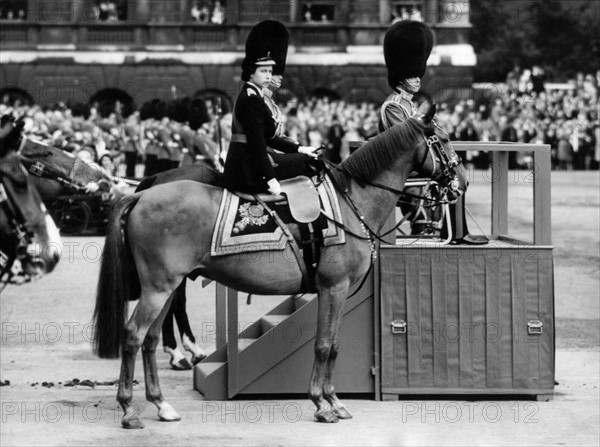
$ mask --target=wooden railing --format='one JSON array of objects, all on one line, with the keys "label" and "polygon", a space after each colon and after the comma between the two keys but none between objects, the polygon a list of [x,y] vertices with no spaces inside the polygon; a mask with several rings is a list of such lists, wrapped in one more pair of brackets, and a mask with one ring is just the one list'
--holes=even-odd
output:
[{"label": "wooden railing", "polygon": [[488,151],[492,153],[491,183],[492,192],[491,215],[491,231],[493,237],[502,236],[508,236],[509,232],[508,217],[508,182],[509,174],[508,153],[512,151],[533,153],[532,181],[533,185],[533,242],[537,245],[551,245],[551,184],[550,180],[551,170],[551,157],[550,146],[546,144],[532,144],[501,142],[460,142],[453,142],[454,149],[458,151]]}]

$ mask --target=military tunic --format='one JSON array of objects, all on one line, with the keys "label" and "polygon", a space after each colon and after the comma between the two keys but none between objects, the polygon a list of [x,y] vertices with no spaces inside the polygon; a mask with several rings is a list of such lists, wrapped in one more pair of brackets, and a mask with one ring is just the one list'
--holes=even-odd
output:
[{"label": "military tunic", "polygon": [[267,146],[283,152],[279,157],[290,157],[295,154],[294,161],[298,158],[302,160],[310,158],[297,152],[300,145],[297,141],[277,135],[280,124],[274,120],[272,111],[265,103],[262,90],[251,83],[246,83],[239,95],[234,107],[232,129],[233,134],[226,161],[224,173],[226,188],[248,192],[263,192],[267,190],[267,182],[273,178],[283,179],[276,174],[276,168],[281,163],[285,163],[284,159],[273,162],[273,156],[269,156]]},{"label": "military tunic", "polygon": [[386,99],[381,108],[379,126],[379,131],[382,132],[396,124],[406,121],[409,118],[416,115],[417,109],[412,100],[413,95],[397,87],[394,92]]}]

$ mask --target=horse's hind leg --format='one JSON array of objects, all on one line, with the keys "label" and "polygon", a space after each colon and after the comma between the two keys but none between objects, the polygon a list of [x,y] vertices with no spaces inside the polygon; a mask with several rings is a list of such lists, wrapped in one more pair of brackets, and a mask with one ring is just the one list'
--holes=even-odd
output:
[{"label": "horse's hind leg", "polygon": [[[319,290],[318,298],[319,302],[317,330],[315,345],[315,359],[309,387],[309,396],[316,406],[315,417],[318,422],[337,422],[340,417],[347,418],[346,414],[340,410],[343,406],[336,396],[333,390],[333,371],[339,343],[339,329],[341,322],[343,309],[348,290],[348,283],[344,282],[333,287]],[[331,352],[334,353],[332,362]]]},{"label": "horse's hind leg", "polygon": [[157,406],[159,419],[163,421],[179,421],[181,418],[174,408],[164,400],[162,394],[159,383],[156,360],[156,350],[163,321],[166,315],[172,319],[172,315],[167,312],[172,301],[172,297],[166,304],[166,305],[156,321],[151,326],[144,340],[142,348],[143,363],[145,376],[146,395],[146,399]]},{"label": "horse's hind leg", "polygon": [[185,278],[174,293],[172,307],[177,324],[180,332],[183,348],[192,354],[192,364],[195,365],[204,359],[206,355],[202,349],[197,344],[190,325],[186,309],[186,287],[187,281]]},{"label": "horse's hind leg", "polygon": [[122,420],[123,427],[129,429],[144,427],[138,416],[139,412],[137,407],[132,404],[132,392],[136,355],[150,328],[160,315],[164,308],[168,300],[170,292],[164,292],[160,293],[156,292],[151,294],[146,293],[142,293],[139,302],[126,326],[126,336],[123,348],[123,354],[117,399],[123,409],[124,413]]}]

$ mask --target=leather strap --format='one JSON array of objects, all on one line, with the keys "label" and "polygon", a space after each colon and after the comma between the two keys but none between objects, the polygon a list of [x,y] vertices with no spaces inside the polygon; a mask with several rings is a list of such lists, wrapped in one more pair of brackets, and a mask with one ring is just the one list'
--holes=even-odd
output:
[{"label": "leather strap", "polygon": [[276,212],[270,209],[262,199],[258,195],[254,195],[254,197],[258,203],[260,203],[271,216],[284,233],[297,260],[298,265],[301,271],[302,276],[301,287],[302,291],[309,290],[307,291],[312,291],[314,287],[311,287],[309,276],[299,247],[297,243],[286,224],[282,221]]}]

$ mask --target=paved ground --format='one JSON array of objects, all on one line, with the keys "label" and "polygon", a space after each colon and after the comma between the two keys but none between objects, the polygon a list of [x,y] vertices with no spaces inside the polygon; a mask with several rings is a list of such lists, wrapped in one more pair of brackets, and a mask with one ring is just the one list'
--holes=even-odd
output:
[{"label": "paved ground", "polygon": [[[144,400],[143,384],[135,385],[134,392],[146,429],[130,433],[119,428],[120,413],[115,404],[116,387],[110,383],[118,377],[119,361],[98,360],[90,353],[88,323],[91,319],[102,237],[76,237],[64,239],[65,253],[56,271],[36,283],[5,289],[1,300],[0,381],[11,381],[9,386],[0,387],[0,445],[403,445],[599,445],[600,360],[599,341],[599,295],[600,281],[598,207],[599,173],[553,173],[553,241],[554,245],[557,342],[556,365],[556,395],[552,402],[490,398],[468,401],[464,396],[451,400],[428,400],[404,399],[397,402],[376,402],[368,400],[346,400],[355,419],[328,426],[312,423],[312,411],[308,399],[253,401],[209,402],[192,389],[192,373],[170,371],[167,354],[159,355],[159,372],[164,394],[184,418],[180,423],[158,423],[154,408]],[[213,288],[192,284],[189,291],[190,318],[203,347],[208,350],[214,349],[214,337],[202,328],[214,318]],[[510,220],[516,234],[528,238],[527,217],[521,210],[529,208],[531,184],[517,180],[511,186]],[[489,208],[488,185],[474,177],[467,204],[485,230],[489,225],[485,216]],[[254,320],[276,304],[278,297],[255,297],[251,306],[245,306],[245,296],[240,296],[241,325]],[[82,385],[70,386],[74,379],[96,383],[94,387]],[[138,360],[136,377],[142,381],[141,364]]]}]

